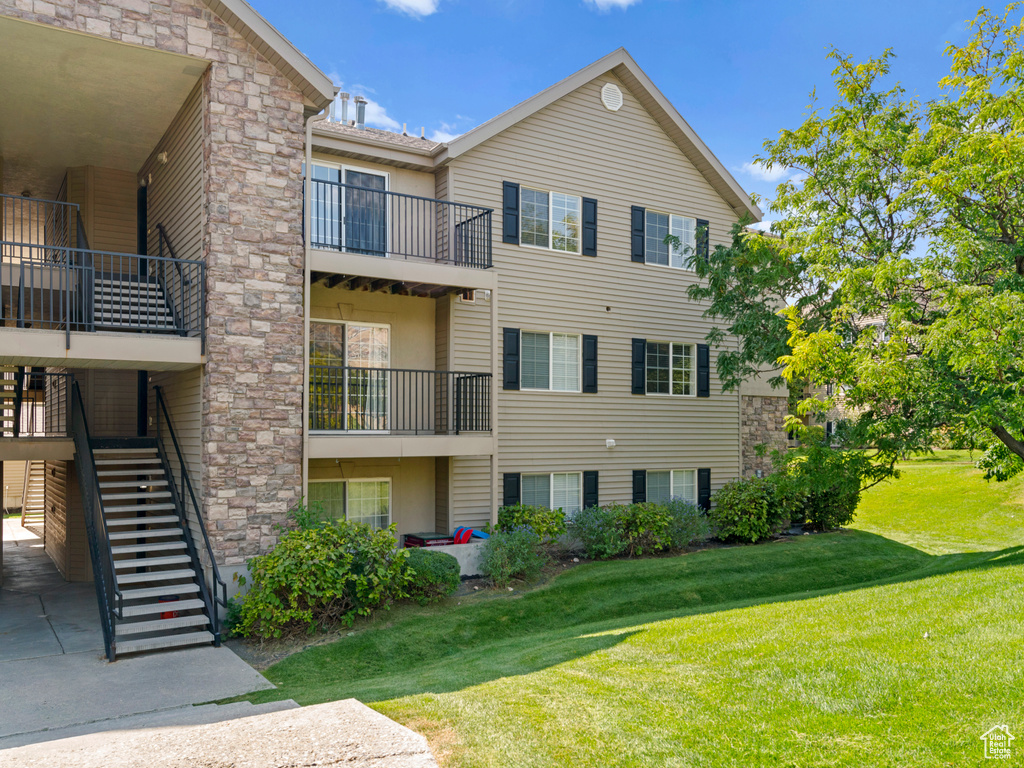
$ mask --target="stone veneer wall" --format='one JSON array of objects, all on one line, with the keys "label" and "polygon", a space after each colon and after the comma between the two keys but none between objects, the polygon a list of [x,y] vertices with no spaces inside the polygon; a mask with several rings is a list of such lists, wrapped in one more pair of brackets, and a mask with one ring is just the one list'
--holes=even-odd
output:
[{"label": "stone veneer wall", "polygon": [[771,450],[785,446],[787,442],[784,423],[788,410],[788,398],[773,396],[745,396],[741,396],[741,427],[742,471],[743,477],[752,477],[758,469],[767,474],[772,468],[770,455],[761,456],[757,455],[757,446],[763,444],[769,445],[769,455]]},{"label": "stone veneer wall", "polygon": [[207,363],[204,374],[202,437],[203,449],[203,504],[214,546],[223,565],[235,565],[276,543],[272,527],[301,496],[303,299],[302,196],[301,173],[304,139],[302,96],[295,86],[209,8],[193,0],[0,0],[0,14],[132,44],[199,57],[213,62],[205,76],[204,121],[205,200],[204,255],[207,265]]}]

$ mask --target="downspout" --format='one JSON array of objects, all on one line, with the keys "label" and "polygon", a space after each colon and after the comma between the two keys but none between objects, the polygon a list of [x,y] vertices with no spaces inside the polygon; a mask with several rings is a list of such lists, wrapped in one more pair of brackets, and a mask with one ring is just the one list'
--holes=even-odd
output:
[{"label": "downspout", "polygon": [[303,289],[303,349],[302,424],[301,495],[304,503],[308,495],[309,455],[309,400],[308,393],[310,389],[309,370],[310,320],[311,298],[311,222],[312,132],[314,123],[328,120],[330,116],[330,106],[324,112],[306,119],[306,127],[303,190],[304,280]]}]

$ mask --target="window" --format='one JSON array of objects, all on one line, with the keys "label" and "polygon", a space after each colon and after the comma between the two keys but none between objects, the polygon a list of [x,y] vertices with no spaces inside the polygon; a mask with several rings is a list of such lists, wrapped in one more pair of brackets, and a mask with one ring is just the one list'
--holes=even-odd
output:
[{"label": "window", "polygon": [[[646,240],[645,247],[646,262],[676,268],[683,268],[688,256],[695,252],[696,244],[696,220],[693,218],[647,210],[645,225]],[[678,238],[678,245],[668,243],[665,241],[668,234]]]},{"label": "window", "polygon": [[387,175],[351,168],[317,164],[313,166],[312,180],[311,243],[315,247],[386,257],[388,248],[388,218]]},{"label": "window", "polygon": [[314,430],[345,430],[388,431],[390,384],[389,361],[390,327],[375,325],[315,321],[310,323],[310,428]]},{"label": "window", "polygon": [[697,497],[696,470],[673,470],[669,471],[647,471],[646,497],[649,502],[665,502],[677,497],[696,505]]},{"label": "window", "polygon": [[691,396],[695,394],[695,345],[652,341],[646,341],[646,393],[651,394],[665,394]]},{"label": "window", "polygon": [[347,519],[354,522],[362,522],[378,529],[386,528],[390,523],[390,505],[391,483],[386,479],[371,479],[369,480],[323,481],[310,481],[308,495],[310,506],[321,506],[325,519],[334,520]]},{"label": "window", "polygon": [[522,388],[527,389],[580,392],[580,359],[581,347],[579,335],[556,333],[540,333],[523,331],[521,337]]},{"label": "window", "polygon": [[520,240],[521,244],[574,253],[580,253],[581,215],[581,198],[556,192],[547,192],[521,187],[521,227]]},{"label": "window", "polygon": [[542,506],[561,510],[570,517],[580,510],[582,503],[582,473],[571,472],[569,473],[534,474],[522,474],[521,500],[524,505]]}]

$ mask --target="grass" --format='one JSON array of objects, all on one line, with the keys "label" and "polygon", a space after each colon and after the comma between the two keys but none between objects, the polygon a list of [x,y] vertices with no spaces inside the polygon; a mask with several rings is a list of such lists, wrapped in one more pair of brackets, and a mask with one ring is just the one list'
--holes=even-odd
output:
[{"label": "grass", "polygon": [[442,764],[454,766],[950,766],[983,765],[980,734],[999,722],[1024,731],[1021,594],[1024,583],[1024,550],[1012,540],[1020,530],[1020,486],[986,484],[964,459],[941,454],[936,460],[909,462],[903,480],[867,493],[857,529],[753,547],[714,549],[679,557],[582,565],[532,592],[463,598],[460,605],[403,608],[335,643],[300,652],[267,670],[279,689],[252,699],[295,698],[301,705],[354,696],[426,735]]}]

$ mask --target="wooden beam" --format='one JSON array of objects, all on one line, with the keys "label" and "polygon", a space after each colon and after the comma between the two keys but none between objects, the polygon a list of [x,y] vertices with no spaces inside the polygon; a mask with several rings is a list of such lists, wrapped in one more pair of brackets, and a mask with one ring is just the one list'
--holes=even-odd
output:
[{"label": "wooden beam", "polygon": [[347,287],[350,290],[368,290],[373,281],[372,278],[359,276],[351,279]]},{"label": "wooden beam", "polygon": [[397,281],[386,279],[379,279],[381,280],[376,280],[371,283],[370,290],[375,292],[379,291],[383,291],[392,287]]},{"label": "wooden beam", "polygon": [[326,279],[325,285],[329,288],[333,288],[348,282],[351,278],[345,275],[340,275],[337,274],[331,275]]}]

